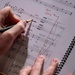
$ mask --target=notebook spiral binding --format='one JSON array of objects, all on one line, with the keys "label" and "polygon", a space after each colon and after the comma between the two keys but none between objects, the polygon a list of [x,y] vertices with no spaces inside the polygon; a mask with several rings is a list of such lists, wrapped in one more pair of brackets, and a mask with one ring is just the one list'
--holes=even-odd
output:
[{"label": "notebook spiral binding", "polygon": [[55,71],[54,75],[58,75],[60,72],[65,63],[71,52],[75,44],[75,35],[69,46],[62,59],[60,63],[57,67]]}]

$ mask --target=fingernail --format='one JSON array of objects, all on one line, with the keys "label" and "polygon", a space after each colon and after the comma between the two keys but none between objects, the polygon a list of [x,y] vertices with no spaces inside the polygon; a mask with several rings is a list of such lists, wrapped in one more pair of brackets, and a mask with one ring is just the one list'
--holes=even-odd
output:
[{"label": "fingernail", "polygon": [[45,57],[43,55],[39,55],[38,58],[44,59]]},{"label": "fingernail", "polygon": [[58,62],[58,59],[55,58],[51,61],[55,62]]}]

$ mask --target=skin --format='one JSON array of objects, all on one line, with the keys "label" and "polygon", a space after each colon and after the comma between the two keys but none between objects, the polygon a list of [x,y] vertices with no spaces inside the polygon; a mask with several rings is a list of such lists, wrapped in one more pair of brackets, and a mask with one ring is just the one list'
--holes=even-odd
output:
[{"label": "skin", "polygon": [[[25,20],[21,20],[14,14],[13,13],[10,7],[7,7],[3,9],[0,11],[0,25],[5,25],[3,26],[7,25],[11,25],[16,24],[15,26],[8,30],[2,33],[0,33],[0,55],[4,54],[6,52],[8,52],[6,51],[10,48],[17,36],[21,34],[24,30],[26,26],[26,24]],[[7,43],[8,43],[8,44],[7,45]]]},{"label": "skin", "polygon": [[[2,33],[0,33],[0,56],[6,54],[4,53],[8,52],[8,50],[14,42],[15,39],[23,32],[24,32],[24,30],[26,26],[26,21],[25,20],[21,20],[14,14],[13,13],[10,7],[6,7],[1,10],[0,11],[0,25],[7,26],[7,25],[11,25],[15,24],[15,26],[8,30]],[[19,75],[40,75],[41,71],[44,61],[45,57],[43,55],[39,55],[36,59],[32,67],[28,66],[23,68],[24,69],[20,70]],[[49,66],[42,74],[43,75],[53,75],[56,68],[58,64],[58,59],[54,58],[51,62]],[[68,74],[71,75],[73,74]]]}]

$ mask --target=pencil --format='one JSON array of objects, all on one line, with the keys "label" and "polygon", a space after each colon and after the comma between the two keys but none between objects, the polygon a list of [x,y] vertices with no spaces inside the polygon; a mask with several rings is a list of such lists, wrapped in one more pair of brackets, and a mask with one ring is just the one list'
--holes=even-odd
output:
[{"label": "pencil", "polygon": [[[2,29],[0,29],[0,33],[1,33],[13,27],[14,25],[10,26],[9,26]],[[26,23],[28,23],[32,21],[32,19],[28,19],[30,20],[26,20]]]}]

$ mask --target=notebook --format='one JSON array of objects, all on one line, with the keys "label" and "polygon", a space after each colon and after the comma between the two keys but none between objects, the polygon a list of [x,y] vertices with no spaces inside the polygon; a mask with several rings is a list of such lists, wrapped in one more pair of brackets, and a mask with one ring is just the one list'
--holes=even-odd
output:
[{"label": "notebook", "polygon": [[[25,27],[25,32],[26,33],[22,34],[22,37],[17,39],[15,43],[14,43],[10,49],[10,50],[7,55],[0,57],[0,70],[7,74],[8,75],[17,75],[19,71],[19,70],[23,68],[23,66],[28,66],[28,65],[32,66],[37,56],[41,54],[45,56],[44,68],[42,69],[44,70],[48,67],[53,57],[54,58],[58,58],[59,60],[59,64],[55,72],[55,75],[60,75],[69,74],[67,73],[71,72],[75,73],[74,72],[75,67],[74,66],[75,64],[73,58],[74,60],[74,54],[75,46],[74,48],[75,42],[75,1],[73,0],[18,0],[20,1],[16,0],[14,1],[12,0],[0,0],[0,9],[1,9],[7,6],[10,6],[15,14],[21,19],[26,19],[24,20],[33,19],[33,21],[32,23],[28,23],[26,29]],[[69,65],[71,64],[72,66]]]}]

